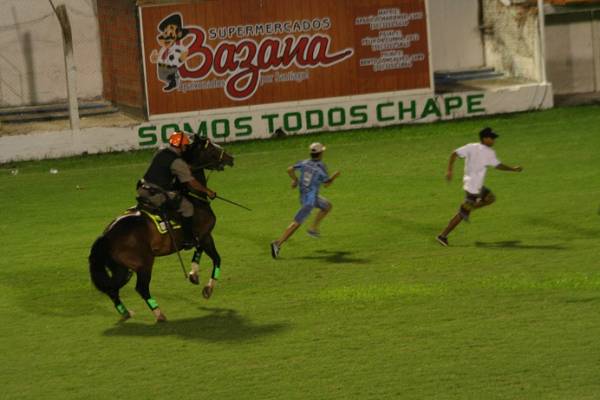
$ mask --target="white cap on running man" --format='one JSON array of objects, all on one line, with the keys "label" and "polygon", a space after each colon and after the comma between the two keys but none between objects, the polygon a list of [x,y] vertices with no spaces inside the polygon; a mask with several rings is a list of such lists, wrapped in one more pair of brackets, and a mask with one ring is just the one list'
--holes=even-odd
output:
[{"label": "white cap on running man", "polygon": [[317,154],[322,152],[326,150],[326,147],[322,144],[318,142],[313,142],[309,147],[311,155],[312,154]]}]

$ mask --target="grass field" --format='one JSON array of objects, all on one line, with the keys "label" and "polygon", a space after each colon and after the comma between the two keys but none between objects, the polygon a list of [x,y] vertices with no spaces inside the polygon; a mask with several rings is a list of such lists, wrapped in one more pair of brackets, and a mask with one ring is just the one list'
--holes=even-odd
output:
[{"label": "grass field", "polygon": [[[600,394],[600,215],[600,107],[579,107],[493,118],[232,144],[226,148],[236,155],[236,167],[211,175],[209,185],[221,195],[252,207],[253,213],[219,202],[212,203],[219,218],[214,236],[223,259],[223,275],[211,300],[202,299],[201,288],[184,281],[175,255],[161,258],[155,265],[151,291],[170,321],[158,325],[130,282],[122,291],[123,302],[137,315],[121,325],[108,297],[92,289],[86,264],[90,246],[109,221],[134,202],[134,182],[143,174],[152,154],[148,151],[16,164],[0,170],[0,291],[1,399],[489,399],[597,399]],[[497,194],[497,204],[472,214],[471,224],[461,224],[450,237],[451,247],[443,248],[433,240],[454,214],[462,198],[462,162],[457,162],[454,181],[449,184],[443,178],[449,154],[458,146],[475,140],[478,129],[491,124],[500,134],[495,150],[503,163],[525,167],[521,174],[490,170],[485,183]],[[290,190],[285,167],[307,156],[308,143],[317,140],[329,146],[324,161],[343,175],[322,193],[334,203],[334,210],[323,223],[321,240],[310,239],[302,228],[283,248],[280,260],[270,259],[269,242],[281,234],[298,208],[297,192]],[[209,276],[209,259],[202,259],[202,282]]]}]

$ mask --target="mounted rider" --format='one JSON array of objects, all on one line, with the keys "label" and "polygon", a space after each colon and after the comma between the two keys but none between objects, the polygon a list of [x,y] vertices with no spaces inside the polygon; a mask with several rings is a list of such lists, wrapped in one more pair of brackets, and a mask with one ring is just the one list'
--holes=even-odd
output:
[{"label": "mounted rider", "polygon": [[204,193],[211,199],[215,198],[216,193],[205,186],[193,177],[189,166],[181,157],[191,143],[188,137],[183,131],[176,131],[169,136],[169,147],[158,151],[154,156],[150,165],[143,177],[138,184],[137,193],[142,200],[151,204],[157,208],[163,207],[167,201],[172,202],[182,216],[182,225],[184,237],[182,248],[190,248],[196,246],[196,241],[193,231],[193,224],[194,208],[191,202],[178,192],[175,185],[177,180],[183,185],[198,192]]}]

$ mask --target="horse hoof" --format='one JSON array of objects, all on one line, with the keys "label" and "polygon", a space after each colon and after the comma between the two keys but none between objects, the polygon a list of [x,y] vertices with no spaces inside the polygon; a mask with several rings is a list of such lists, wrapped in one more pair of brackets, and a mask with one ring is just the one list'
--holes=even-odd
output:
[{"label": "horse hoof", "polygon": [[189,280],[192,284],[197,285],[199,285],[199,279],[198,274],[194,273],[195,272],[190,272],[188,275]]},{"label": "horse hoof", "polygon": [[161,312],[160,314],[156,316],[156,321],[157,323],[166,322],[167,320],[166,316]]},{"label": "horse hoof", "polygon": [[124,322],[126,321],[134,316],[134,312],[132,310],[128,310],[127,314],[121,316],[119,322]]},{"label": "horse hoof", "polygon": [[158,309],[153,310],[156,320],[156,322],[166,322],[167,320],[166,316],[163,314],[161,310],[157,308]]},{"label": "horse hoof", "polygon": [[162,315],[156,318],[156,322],[159,323],[167,322],[167,320],[166,316]]},{"label": "horse hoof", "polygon": [[205,286],[202,291],[202,294],[205,299],[209,299],[211,297],[213,290],[213,288],[209,286]]}]

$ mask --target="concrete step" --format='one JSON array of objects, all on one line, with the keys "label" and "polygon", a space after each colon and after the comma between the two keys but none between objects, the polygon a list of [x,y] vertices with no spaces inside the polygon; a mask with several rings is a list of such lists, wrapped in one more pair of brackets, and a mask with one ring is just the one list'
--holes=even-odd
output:
[{"label": "concrete step", "polygon": [[[16,123],[38,121],[46,121],[69,118],[68,105],[65,103],[60,103],[56,104],[51,104],[35,106],[12,107],[8,108],[0,108],[0,121],[4,123]],[[79,104],[79,116],[99,115],[113,113],[120,110],[109,102],[101,101],[94,102],[83,102]]]},{"label": "concrete step", "polygon": [[494,70],[493,68],[480,68],[476,69],[456,71],[434,71],[434,77],[436,82],[453,82],[466,80],[487,79],[494,79],[503,76],[503,74]]}]

